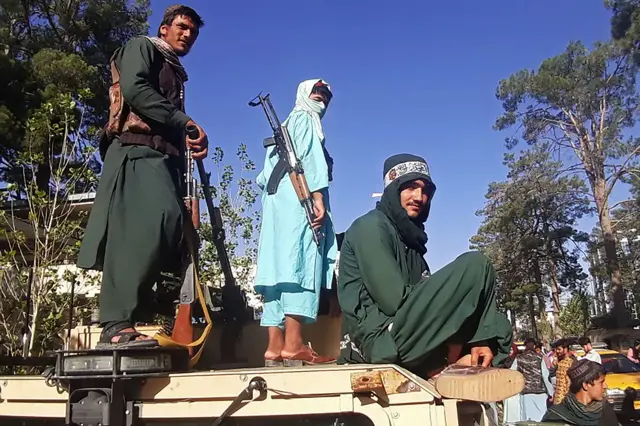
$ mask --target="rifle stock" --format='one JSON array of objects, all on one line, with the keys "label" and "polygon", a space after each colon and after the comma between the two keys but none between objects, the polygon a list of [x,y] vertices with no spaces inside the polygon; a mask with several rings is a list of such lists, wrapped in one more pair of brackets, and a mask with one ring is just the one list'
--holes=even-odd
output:
[{"label": "rifle stock", "polygon": [[[194,330],[192,322],[193,310],[191,303],[185,304],[181,303],[179,304],[171,337],[176,342],[185,345],[187,345],[195,340]],[[187,348],[190,356],[193,356],[196,348],[190,347]]]},{"label": "rifle stock", "polygon": [[[197,261],[197,254],[198,250],[197,245],[198,237],[196,232],[199,228],[200,224],[200,213],[199,202],[195,180],[193,177],[193,159],[191,155],[191,151],[187,146],[185,157],[186,162],[185,179],[185,185],[186,193],[184,199],[187,212],[189,214],[191,226],[184,226],[185,233],[189,234],[186,239],[190,252],[194,257],[193,261],[188,256],[189,262],[180,291],[178,307],[171,334],[171,338],[177,343],[187,345],[195,341],[195,331],[193,325],[193,305],[196,300],[195,293],[196,295],[195,282],[193,276],[198,267],[193,263]],[[189,126],[193,128],[187,128],[187,135],[193,139],[197,138],[197,127]],[[195,347],[188,347],[189,355],[193,356],[195,352]]]},{"label": "rifle stock", "polygon": [[[231,268],[231,263],[225,245],[225,233],[220,209],[214,205],[210,187],[209,175],[206,171],[202,160],[196,160],[200,183],[211,222],[212,240],[217,252],[225,282],[222,292],[222,298],[223,308],[228,320],[222,333],[224,343],[221,348],[222,358],[230,360],[235,359],[235,342],[245,319],[245,311],[246,303],[244,294],[237,284]],[[191,250],[194,255],[194,262],[190,263],[181,289],[178,309],[172,334],[172,339],[181,344],[189,344],[195,341],[194,329],[192,324],[193,304],[196,300],[196,283],[194,279],[197,269],[197,260],[198,238],[196,230],[199,229],[199,203],[194,179],[192,188],[187,191],[190,196],[185,199],[190,212],[191,221],[186,232],[194,238],[186,238],[192,242]],[[187,150],[187,179],[192,179],[191,171],[193,166],[193,160],[190,155],[190,150]],[[196,139],[200,136],[197,127],[190,125],[187,129],[187,135],[192,139]],[[189,352],[193,354],[194,347],[189,347]]]}]

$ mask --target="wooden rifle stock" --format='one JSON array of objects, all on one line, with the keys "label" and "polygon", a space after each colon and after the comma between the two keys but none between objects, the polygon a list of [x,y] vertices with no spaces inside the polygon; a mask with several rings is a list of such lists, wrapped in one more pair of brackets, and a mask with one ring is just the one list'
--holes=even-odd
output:
[{"label": "wooden rifle stock", "polygon": [[[194,330],[192,322],[193,310],[191,303],[181,303],[179,304],[171,337],[175,342],[187,345],[195,340]],[[195,348],[191,347],[188,347],[189,356],[192,357],[195,352]]]},{"label": "wooden rifle stock", "polygon": [[191,221],[193,225],[194,230],[198,230],[199,229],[200,221],[200,216],[199,199],[195,196],[194,196],[191,201],[190,211],[191,215]]},{"label": "wooden rifle stock", "polygon": [[[204,301],[206,297],[201,288],[197,283],[197,266],[198,236],[196,231],[199,227],[199,206],[195,181],[192,176],[193,162],[189,149],[187,149],[187,169],[186,173],[187,191],[185,198],[185,203],[192,219],[185,222],[185,235],[192,261],[188,265],[180,293],[180,298],[171,338],[174,342],[184,346],[188,345],[189,353],[193,358],[196,340],[192,321],[193,311],[193,303],[201,298],[201,307],[206,311],[207,307]],[[213,205],[212,197],[209,184],[209,177],[201,160],[196,161],[207,208],[211,219],[212,238],[218,254],[225,280],[222,297],[225,311],[230,320],[223,330],[223,336],[229,336],[221,350],[223,358],[235,359],[235,341],[243,323],[243,311],[246,305],[242,291],[236,284],[224,243],[224,230],[220,210]],[[190,125],[187,129],[187,135],[192,139],[196,139],[200,136],[197,127]],[[204,333],[198,340],[200,341],[210,330],[211,324],[208,312],[204,312],[205,318],[209,321]],[[202,346],[195,357],[199,358],[202,350]]]},{"label": "wooden rifle stock", "polygon": [[[192,262],[187,269],[180,292],[179,303],[175,319],[171,337],[175,342],[183,344],[189,344],[195,341],[195,333],[193,325],[193,304],[196,300],[195,282],[193,276],[195,266]],[[191,150],[187,147],[186,154],[185,187],[186,188],[185,203],[186,209],[190,216],[190,225],[186,223],[185,232],[191,234],[185,238],[188,245],[193,245],[188,249],[195,257],[194,262],[197,262],[198,244],[197,245],[198,237],[196,232],[199,228],[200,222],[200,212],[198,195],[195,180],[193,177],[193,159],[191,156]],[[195,140],[198,136],[198,129],[190,125],[187,129],[187,136]],[[190,356],[193,356],[196,348],[190,347],[188,349]]]},{"label": "wooden rifle stock", "polygon": [[312,198],[305,176],[301,174],[294,170],[289,173],[289,177],[291,181],[297,196],[299,200],[303,201],[304,200],[312,199]]}]

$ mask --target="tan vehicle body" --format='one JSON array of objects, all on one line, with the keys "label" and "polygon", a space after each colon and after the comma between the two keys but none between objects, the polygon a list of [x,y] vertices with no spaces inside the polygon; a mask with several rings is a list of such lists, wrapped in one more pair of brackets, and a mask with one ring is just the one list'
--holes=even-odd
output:
[{"label": "tan vehicle body", "polygon": [[[255,322],[245,328],[237,352],[248,358],[238,365],[216,366],[218,355],[214,342],[219,341],[214,334],[209,338],[205,352],[199,364],[214,366],[209,369],[145,379],[134,396],[137,412],[135,424],[190,425],[209,425],[222,414],[253,378],[263,378],[268,389],[258,397],[245,402],[223,421],[222,425],[306,424],[311,425],[393,425],[456,426],[489,425],[489,407],[475,402],[443,399],[436,391],[431,383],[395,365],[350,365],[308,366],[297,368],[259,368],[266,341],[266,333]],[[0,425],[63,425],[69,396],[66,391],[40,376],[0,376]],[[305,330],[306,337],[313,343],[315,350],[334,355],[339,353],[340,318],[321,316],[318,322]],[[100,332],[98,328],[83,326],[73,330],[70,349],[90,349],[94,347]],[[155,328],[150,327],[139,330],[153,336]]]}]

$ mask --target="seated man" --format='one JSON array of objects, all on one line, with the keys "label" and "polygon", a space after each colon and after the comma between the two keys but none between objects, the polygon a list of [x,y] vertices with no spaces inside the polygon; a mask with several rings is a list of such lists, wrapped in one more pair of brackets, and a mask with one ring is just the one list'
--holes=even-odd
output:
[{"label": "seated man", "polygon": [[[424,377],[433,377],[443,368],[454,363],[470,365],[498,366],[508,358],[512,340],[511,326],[506,317],[497,311],[495,299],[495,271],[487,258],[478,252],[465,253],[439,271],[431,275],[425,259],[427,237],[424,227],[436,188],[430,176],[428,166],[424,159],[410,154],[398,154],[386,160],[384,166],[384,193],[376,208],[356,220],[346,232],[339,262],[338,296],[343,315],[343,324],[340,363],[396,363]],[[502,400],[520,392],[525,387],[522,373],[506,369],[474,368],[452,366],[437,377],[436,387],[442,396],[488,402]],[[475,386],[470,380],[478,379]]]},{"label": "seated man", "polygon": [[614,426],[620,425],[612,407],[605,399],[605,392],[606,387],[605,378],[606,374],[602,365],[586,359],[574,363],[567,371],[570,381],[570,391],[560,404],[550,407],[542,420],[543,423],[554,422],[559,422],[563,424],[585,426],[597,426],[601,425]]}]

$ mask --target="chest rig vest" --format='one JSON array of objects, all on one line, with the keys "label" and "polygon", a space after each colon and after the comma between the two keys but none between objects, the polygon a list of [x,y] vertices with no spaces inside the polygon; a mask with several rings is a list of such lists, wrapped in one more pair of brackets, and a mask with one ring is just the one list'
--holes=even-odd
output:
[{"label": "chest rig vest", "polygon": [[[150,124],[133,111],[122,95],[120,84],[120,73],[115,60],[117,52],[110,59],[112,82],[109,91],[110,106],[109,113],[109,118],[100,138],[100,153],[103,160],[107,150],[114,137],[118,137],[123,145],[144,145],[152,148],[164,154],[177,157],[183,155],[185,148],[180,142],[183,136],[161,123]],[[171,65],[161,57],[161,64],[152,64],[160,69],[155,89],[175,107],[184,112],[184,83]]]},{"label": "chest rig vest", "polygon": [[526,351],[522,354],[517,356],[517,370],[522,373],[525,379],[525,387],[521,394],[537,394],[546,393],[546,389],[543,382],[541,364],[543,360],[542,356],[533,351]]}]

